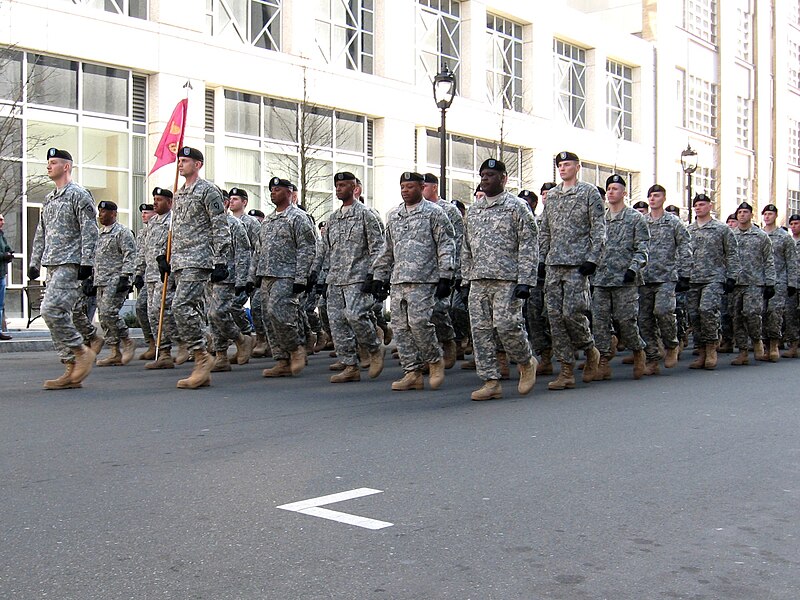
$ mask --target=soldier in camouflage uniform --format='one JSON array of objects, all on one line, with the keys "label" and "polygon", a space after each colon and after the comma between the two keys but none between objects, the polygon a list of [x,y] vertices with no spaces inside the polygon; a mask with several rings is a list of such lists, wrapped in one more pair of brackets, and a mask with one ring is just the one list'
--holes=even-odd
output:
[{"label": "soldier in camouflage uniform", "polygon": [[612,330],[615,322],[618,328],[616,333],[625,347],[633,351],[633,377],[638,380],[644,375],[646,359],[644,350],[645,344],[639,333],[638,322],[638,287],[644,283],[642,274],[648,259],[648,245],[650,235],[646,220],[638,211],[625,205],[626,189],[626,179],[615,173],[606,180],[606,199],[608,206],[605,214],[607,238],[601,259],[592,281],[594,288],[592,295],[592,324],[597,346],[601,356],[596,380],[612,379],[611,369],[609,363],[612,357]]},{"label": "soldier in camouflage uniform", "polygon": [[640,332],[644,341],[647,364],[645,374],[658,375],[660,362],[659,337],[665,348],[664,367],[674,368],[678,362],[679,344],[676,314],[676,292],[688,291],[691,268],[691,245],[688,231],[678,217],[664,210],[666,191],[662,185],[654,184],[648,191],[649,211],[645,218],[649,231],[648,261],[643,273],[644,284],[639,286],[639,313],[638,320]]},{"label": "soldier in camouflage uniform", "polygon": [[136,239],[137,247],[137,265],[134,272],[133,286],[137,292],[137,297],[135,305],[135,314],[142,330],[144,339],[148,346],[147,350],[141,353],[138,358],[141,360],[151,360],[155,358],[155,337],[150,325],[147,310],[147,290],[143,276],[143,270],[139,271],[138,258],[142,252],[144,242],[147,232],[147,225],[151,217],[155,214],[153,210],[153,205],[144,203],[139,206],[142,222],[142,226]]},{"label": "soldier in camouflage uniform", "polygon": [[224,208],[222,195],[218,187],[198,175],[205,158],[199,150],[184,146],[178,153],[178,171],[186,179],[184,184],[178,191],[173,201],[171,255],[168,263],[166,256],[160,256],[158,261],[161,274],[170,273],[177,283],[172,305],[178,336],[194,354],[194,370],[188,378],[179,380],[177,388],[194,389],[210,385],[213,362],[207,351],[204,330],[204,303],[206,284],[223,281],[228,275],[226,261],[230,244],[230,232]]},{"label": "soldier in camouflage uniform", "polygon": [[293,183],[274,176],[270,181],[271,200],[275,206],[275,211],[266,217],[261,224],[258,253],[251,264],[250,280],[262,289],[262,306],[268,338],[277,364],[271,368],[263,370],[263,377],[280,377],[297,375],[305,368],[306,354],[299,326],[300,297],[306,290],[311,267],[314,260],[316,239],[313,226],[305,212],[294,206],[291,202]]},{"label": "soldier in camouflage uniform", "polygon": [[573,372],[575,349],[584,350],[587,360],[583,375],[584,383],[591,382],[597,374],[600,357],[591,332],[586,314],[590,309],[588,277],[595,272],[603,251],[606,233],[603,201],[596,187],[577,180],[580,163],[578,156],[571,152],[561,152],[555,159],[562,183],[549,190],[540,228],[540,262],[537,275],[545,278],[545,297],[550,323],[554,354],[561,364],[561,371],[557,379],[547,384],[550,390],[572,389],[575,384]]},{"label": "soldier in camouflage uniform", "polygon": [[697,194],[692,200],[696,218],[688,227],[693,254],[692,271],[690,277],[690,288],[687,292],[687,305],[696,344],[699,344],[697,359],[690,364],[690,368],[715,370],[717,363],[717,346],[720,324],[720,305],[723,293],[733,292],[740,270],[740,263],[735,236],[728,226],[713,218],[711,214],[712,204],[711,199],[705,194]]},{"label": "soldier in camouflage uniform", "polygon": [[129,229],[117,221],[117,205],[110,201],[103,201],[98,204],[100,228],[95,257],[94,274],[94,282],[97,287],[97,300],[99,320],[105,334],[106,344],[110,347],[111,353],[108,357],[97,361],[97,367],[127,365],[134,356],[135,345],[129,336],[128,328],[124,320],[120,315],[120,311],[130,291],[137,251],[135,238]]},{"label": "soldier in camouflage uniform", "polygon": [[73,310],[79,298],[79,282],[92,277],[95,248],[98,236],[97,213],[91,194],[84,188],[72,181],[72,157],[67,151],[51,148],[47,152],[47,174],[56,187],[44,200],[32,247],[28,272],[29,280],[39,279],[41,266],[48,267],[46,288],[40,312],[51,333],[54,344],[66,368],[64,374],[58,378],[44,382],[44,389],[63,389],[79,387],[92,369],[96,353],[83,344],[83,339],[73,323]]},{"label": "soldier in camouflage uniform", "polygon": [[[785,358],[798,358],[798,347],[800,340],[800,311],[798,300],[800,296],[797,292],[797,288],[800,287],[800,274],[798,274],[798,280],[794,283],[795,289],[793,293],[789,288],[787,292],[787,302],[785,316],[785,333],[784,340],[789,347],[781,355]],[[789,218],[788,222],[791,233],[791,238],[795,245],[795,251],[797,259],[796,268],[800,272],[800,214],[792,214]]]},{"label": "soldier in camouflage uniform", "polygon": [[774,257],[776,275],[775,286],[775,294],[772,298],[768,299],[764,319],[763,337],[768,341],[768,348],[767,355],[770,362],[776,362],[780,359],[779,344],[783,336],[783,328],[785,311],[789,294],[796,295],[798,276],[798,259],[794,242],[788,232],[777,226],[778,208],[773,204],[769,204],[762,209],[763,230],[771,240]]},{"label": "soldier in camouflage uniform", "polygon": [[[734,339],[732,309],[733,294],[725,294],[723,296],[720,308],[721,333],[721,337],[718,349],[718,353],[729,353],[733,352]],[[739,223],[735,213],[731,213],[726,220],[726,225],[734,232],[738,227]]]},{"label": "soldier in camouflage uniform", "polygon": [[[537,375],[549,375],[553,373],[552,356],[552,344],[550,326],[546,308],[544,292],[545,280],[537,276],[537,286],[531,290],[531,296],[526,303],[526,313],[529,330],[529,336],[533,351],[539,358],[537,369]],[[548,192],[557,185],[552,182],[546,182],[540,187],[541,203],[545,205]],[[538,229],[541,229],[542,214],[535,218]]]},{"label": "soldier in camouflage uniform", "polygon": [[517,363],[520,373],[518,393],[526,395],[534,388],[537,363],[531,352],[524,325],[523,305],[536,283],[536,266],[539,260],[538,230],[529,207],[504,189],[507,177],[505,163],[495,159],[488,159],[480,166],[481,189],[487,195],[473,204],[466,218],[463,257],[464,278],[468,283],[469,308],[477,373],[484,383],[482,387],[472,393],[471,399],[477,401],[502,398],[501,376],[495,341],[495,331],[509,357]]},{"label": "soldier in camouflage uniform", "polygon": [[437,342],[434,325],[431,320],[436,300],[449,296],[454,272],[455,243],[452,225],[444,211],[434,203],[424,201],[422,193],[424,177],[416,172],[404,172],[399,179],[403,203],[390,211],[387,218],[385,242],[373,265],[374,278],[373,291],[377,293],[390,282],[392,287],[391,306],[393,327],[404,377],[392,383],[392,391],[423,390],[423,367],[427,362],[430,373],[429,384],[432,389],[438,389],[444,381],[444,366],[442,350]]},{"label": "soldier in camouflage uniform", "polygon": [[369,354],[369,376],[374,379],[383,371],[384,351],[378,338],[372,316],[374,300],[372,294],[372,264],[381,248],[383,241],[380,222],[373,212],[355,198],[356,176],[350,172],[341,172],[334,175],[335,195],[343,204],[329,216],[322,242],[324,261],[328,268],[326,277],[328,317],[339,362],[344,368],[341,373],[331,376],[330,381],[336,383],[360,381],[359,358],[358,347],[364,348]]}]

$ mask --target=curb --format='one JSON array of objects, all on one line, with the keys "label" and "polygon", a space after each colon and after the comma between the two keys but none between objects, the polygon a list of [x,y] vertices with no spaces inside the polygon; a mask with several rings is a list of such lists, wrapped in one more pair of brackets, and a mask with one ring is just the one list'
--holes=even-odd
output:
[{"label": "curb", "polygon": [[[54,345],[51,339],[14,339],[0,342],[0,354],[16,352],[32,352],[55,351]],[[134,342],[137,348],[143,347],[146,345],[142,336],[131,335],[131,338]]]}]

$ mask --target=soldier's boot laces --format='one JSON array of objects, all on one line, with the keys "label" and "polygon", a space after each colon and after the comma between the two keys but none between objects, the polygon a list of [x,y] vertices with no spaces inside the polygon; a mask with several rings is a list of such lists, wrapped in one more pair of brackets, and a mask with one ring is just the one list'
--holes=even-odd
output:
[{"label": "soldier's boot laces", "polygon": [[768,354],[766,353],[764,345],[762,340],[756,340],[753,345],[755,358],[758,361],[768,361],[769,359]]},{"label": "soldier's boot laces", "polygon": [[254,346],[254,339],[249,335],[244,335],[240,334],[239,338],[235,342],[237,350],[236,357],[236,361],[238,365],[243,365],[248,363],[252,355]]},{"label": "soldier's boot laces", "polygon": [[715,369],[717,366],[717,346],[716,342],[705,345],[706,349],[704,365],[704,369],[711,370]]},{"label": "soldier's boot laces", "polygon": [[600,354],[595,346],[591,346],[588,350],[585,351],[586,363],[582,379],[584,383],[588,383],[594,381],[598,374]]},{"label": "soldier's boot laces", "polygon": [[644,374],[646,365],[646,356],[644,350],[636,350],[633,354],[634,359],[633,374],[633,378],[637,380],[641,378]]},{"label": "soldier's boot laces", "polygon": [[437,362],[429,363],[429,385],[431,389],[436,390],[444,383],[445,373],[444,361],[440,358]]},{"label": "soldier's boot laces", "polygon": [[543,350],[541,354],[541,360],[538,362],[537,371],[536,370],[537,375],[551,375],[553,372],[552,355],[552,351],[548,349],[549,350]]},{"label": "soldier's boot laces", "polygon": [[507,353],[503,352],[497,352],[497,359],[501,376],[501,379],[506,380],[510,379],[510,374],[508,358]]},{"label": "soldier's boot laces", "polygon": [[548,390],[556,390],[573,389],[575,386],[575,380],[573,372],[573,363],[561,362],[561,368],[559,374],[555,380],[551,381],[548,385]]},{"label": "soldier's boot laces", "polygon": [[780,355],[784,358],[798,358],[798,342],[791,342],[788,348]]},{"label": "soldier's boot laces", "polygon": [[151,361],[155,359],[155,352],[156,348],[154,339],[148,339],[148,348],[139,355],[138,358],[140,360],[146,360]]},{"label": "soldier's boot laces", "polygon": [[445,369],[449,369],[453,367],[456,361],[457,357],[458,349],[455,340],[450,340],[443,342],[442,347],[443,351],[444,365]]},{"label": "soldier's boot laces", "polygon": [[520,375],[518,385],[518,392],[522,395],[526,395],[532,391],[535,385],[538,363],[535,357],[532,356],[530,360],[527,364],[519,364],[518,368]]},{"label": "soldier's boot laces", "polygon": [[110,349],[110,354],[106,358],[98,360],[96,363],[98,367],[118,366],[122,366],[122,355],[120,352],[119,344],[112,344],[109,349]]},{"label": "soldier's boot laces", "polygon": [[188,361],[190,354],[188,348],[186,344],[181,343],[178,346],[176,357],[174,361],[175,365],[181,365]]},{"label": "soldier's boot laces", "polygon": [[330,382],[334,383],[357,382],[361,380],[360,369],[358,365],[347,365],[343,371],[330,377]]},{"label": "soldier's boot laces", "polygon": [[369,377],[373,379],[378,377],[382,373],[384,366],[384,357],[385,351],[383,346],[381,345],[373,352],[369,353]]},{"label": "soldier's boot laces", "polygon": [[102,349],[105,341],[103,337],[96,333],[88,340],[88,345],[97,356]]},{"label": "soldier's boot laces", "polygon": [[129,364],[134,357],[136,348],[135,342],[129,337],[126,337],[121,339],[121,364],[125,365]]},{"label": "soldier's boot laces", "polygon": [[279,359],[273,367],[262,370],[262,376],[267,378],[274,377],[287,377],[292,375],[289,360],[283,359]]},{"label": "soldier's boot laces", "polygon": [[769,339],[769,346],[768,357],[770,362],[778,362],[780,358],[779,343],[778,339]]},{"label": "soldier's boot laces", "polygon": [[706,357],[706,350],[704,346],[697,349],[697,357],[694,361],[690,363],[689,368],[692,369],[700,369],[704,368]]},{"label": "soldier's boot laces", "polygon": [[303,370],[306,365],[306,354],[304,346],[300,345],[290,354],[290,367],[292,375],[297,375]]},{"label": "soldier's boot laces", "polygon": [[499,380],[486,380],[482,387],[472,392],[471,396],[471,400],[476,401],[485,401],[495,399],[502,399],[502,387]]},{"label": "soldier's boot laces", "polygon": [[74,370],[74,362],[67,362],[65,365],[65,372],[59,378],[51,380],[46,380],[43,385],[43,389],[50,390],[70,389],[83,387],[81,383],[76,383],[72,381],[72,374]]},{"label": "soldier's boot laces", "polygon": [[211,372],[227,372],[232,370],[231,364],[226,351],[217,351],[214,360]]},{"label": "soldier's boot laces", "polygon": [[597,374],[594,380],[596,381],[609,380],[612,378],[612,370],[610,366],[610,358],[606,356],[601,356],[600,360],[598,365]]},{"label": "soldier's boot laces", "polygon": [[194,351],[194,367],[192,373],[186,378],[179,380],[177,384],[177,388],[184,389],[197,389],[201,387],[209,386],[211,382],[211,371],[214,365],[212,358],[207,351],[198,349]]},{"label": "soldier's boot laces", "polygon": [[421,371],[407,371],[401,379],[396,381],[391,384],[391,389],[394,391],[422,390],[424,387],[424,381]]},{"label": "soldier's boot laces", "polygon": [[676,347],[667,349],[664,361],[664,366],[667,368],[674,368],[678,362],[679,349],[676,345]]},{"label": "soldier's boot laces", "polygon": [[749,354],[747,349],[740,349],[740,350],[736,358],[731,361],[731,365],[740,366],[749,365]]},{"label": "soldier's boot laces", "polygon": [[159,352],[158,357],[156,360],[149,362],[145,364],[145,369],[151,370],[170,369],[175,369],[175,364],[173,358],[168,350],[167,351]]}]

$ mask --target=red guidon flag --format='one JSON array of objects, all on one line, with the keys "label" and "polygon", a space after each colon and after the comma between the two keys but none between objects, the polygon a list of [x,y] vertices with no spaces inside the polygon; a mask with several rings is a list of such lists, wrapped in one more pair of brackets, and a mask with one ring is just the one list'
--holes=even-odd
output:
[{"label": "red guidon flag", "polygon": [[180,101],[175,108],[154,154],[157,160],[149,174],[150,175],[160,168],[175,161],[179,148],[183,145],[184,133],[188,104],[188,98]]}]

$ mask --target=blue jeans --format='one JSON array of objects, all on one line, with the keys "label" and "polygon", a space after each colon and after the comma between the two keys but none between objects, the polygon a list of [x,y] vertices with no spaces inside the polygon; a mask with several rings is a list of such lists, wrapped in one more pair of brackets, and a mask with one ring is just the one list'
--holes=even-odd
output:
[{"label": "blue jeans", "polygon": [[[0,327],[2,327],[4,316],[4,305],[6,285],[7,278],[4,274],[0,279]],[[3,268],[6,266],[4,264]]]}]

